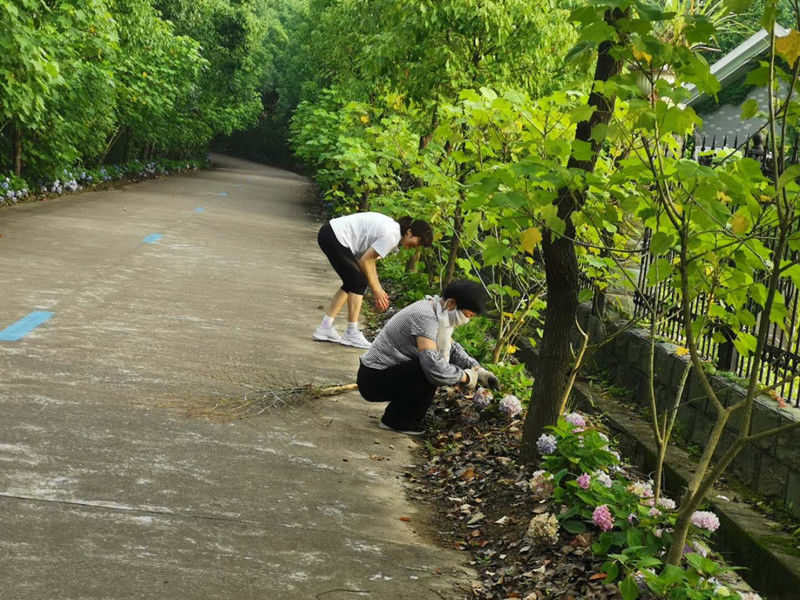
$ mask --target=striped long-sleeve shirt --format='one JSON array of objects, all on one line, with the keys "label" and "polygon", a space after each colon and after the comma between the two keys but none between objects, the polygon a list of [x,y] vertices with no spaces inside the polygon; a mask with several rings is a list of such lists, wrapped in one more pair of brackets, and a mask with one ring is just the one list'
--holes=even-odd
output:
[{"label": "striped long-sleeve shirt", "polygon": [[449,362],[438,352],[434,350],[419,351],[417,345],[417,337],[425,337],[435,341],[438,330],[438,321],[431,302],[427,298],[409,305],[390,318],[373,342],[371,348],[361,357],[361,361],[366,367],[381,370],[418,359],[429,381],[438,385],[453,385],[461,380],[464,369],[479,365],[477,361],[468,354],[457,342],[453,342]]}]

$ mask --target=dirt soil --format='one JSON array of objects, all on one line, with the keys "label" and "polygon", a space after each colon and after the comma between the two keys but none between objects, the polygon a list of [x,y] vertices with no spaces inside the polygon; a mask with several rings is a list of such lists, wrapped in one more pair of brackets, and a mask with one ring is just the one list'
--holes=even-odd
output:
[{"label": "dirt soil", "polygon": [[406,473],[412,497],[431,506],[440,519],[438,533],[439,543],[469,553],[468,562],[479,574],[467,596],[472,600],[518,598],[537,600],[541,598],[584,599],[615,599],[621,597],[615,585],[605,585],[599,569],[602,562],[594,559],[588,549],[592,541],[591,534],[572,535],[563,533],[554,546],[535,546],[525,536],[530,519],[548,508],[533,499],[527,485],[534,469],[517,463],[521,434],[522,420],[512,420],[497,411],[485,411],[479,415],[471,405],[471,399],[452,389],[441,389],[428,416],[428,438],[420,448],[423,455],[421,463]]}]

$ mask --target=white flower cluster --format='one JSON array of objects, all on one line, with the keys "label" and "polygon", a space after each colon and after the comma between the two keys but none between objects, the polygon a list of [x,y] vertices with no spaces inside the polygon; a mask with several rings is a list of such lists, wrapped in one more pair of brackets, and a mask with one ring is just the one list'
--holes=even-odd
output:
[{"label": "white flower cluster", "polygon": [[548,513],[542,513],[533,517],[530,522],[526,532],[526,536],[538,544],[551,545],[558,541],[559,523],[555,515]]}]

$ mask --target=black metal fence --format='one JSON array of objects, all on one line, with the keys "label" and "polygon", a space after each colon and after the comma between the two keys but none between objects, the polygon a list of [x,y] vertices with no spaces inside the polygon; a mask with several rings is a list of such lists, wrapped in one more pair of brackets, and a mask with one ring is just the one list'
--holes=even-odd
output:
[{"label": "black metal fence", "polygon": [[[773,387],[777,395],[800,408],[800,387],[794,380],[800,369],[800,316],[798,312],[798,290],[790,280],[784,279],[778,285],[788,311],[785,330],[774,323],[770,323],[766,342],[762,351],[759,379],[764,386]],[[679,293],[666,281],[651,286],[647,282],[647,273],[655,258],[649,252],[650,232],[645,230],[637,290],[634,297],[635,317],[650,317],[653,306],[659,315],[655,327],[657,334],[678,344],[685,343],[683,319],[679,304]],[[750,376],[755,356],[742,356],[736,350],[732,341],[736,334],[721,324],[712,324],[698,341],[698,350],[706,358],[714,362],[717,368],[744,378]],[[758,135],[748,139],[740,149],[736,139],[732,148],[727,148],[727,137],[718,149],[714,138],[709,146],[706,139],[696,141],[693,148],[684,148],[684,155],[713,168],[714,157],[702,152],[723,149],[738,149],[748,156],[761,161],[764,172],[768,172],[768,162],[773,158],[765,148],[769,148],[768,140]],[[701,294],[690,303],[691,319],[708,314],[708,298]],[[762,318],[767,318],[755,302],[750,300],[746,308],[755,316],[756,324],[742,329],[754,336]],[[783,159],[794,165],[797,161],[798,140],[796,135],[794,143]],[[774,251],[775,237],[765,230],[764,244]],[[788,249],[783,259],[799,260],[800,253]],[[667,253],[666,258],[671,261],[676,255]]]}]

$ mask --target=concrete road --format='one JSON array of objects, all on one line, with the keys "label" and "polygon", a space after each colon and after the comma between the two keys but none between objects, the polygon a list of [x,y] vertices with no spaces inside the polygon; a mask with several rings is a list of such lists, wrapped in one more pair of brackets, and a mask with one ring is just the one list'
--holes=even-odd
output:
[{"label": "concrete road", "polygon": [[453,586],[468,580],[461,553],[436,547],[430,540],[425,513],[405,499],[401,467],[413,460],[414,441],[375,427],[382,407],[366,404],[356,393],[229,423],[198,416],[196,409],[212,407],[221,394],[241,394],[245,384],[266,386],[352,381],[359,351],[309,339],[337,282],[315,242],[318,225],[308,215],[310,182],[289,172],[218,156],[216,169],[0,210],[0,332],[37,310],[54,314],[17,341],[0,341],[0,599],[17,599],[383,599],[457,598],[465,595]]}]

